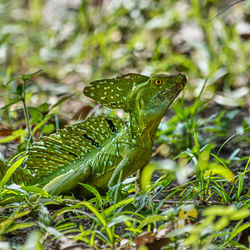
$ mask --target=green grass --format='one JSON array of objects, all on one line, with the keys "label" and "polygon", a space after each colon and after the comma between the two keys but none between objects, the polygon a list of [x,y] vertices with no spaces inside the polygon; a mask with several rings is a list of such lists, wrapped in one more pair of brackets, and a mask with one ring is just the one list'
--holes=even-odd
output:
[{"label": "green grass", "polygon": [[[238,3],[214,19],[217,13],[227,6],[215,1],[130,1],[126,4],[98,4],[91,1],[82,1],[79,5],[71,3],[65,7],[62,3],[55,6],[40,0],[18,1],[2,1],[0,5],[0,114],[1,150],[13,145],[17,148],[11,151],[11,156],[0,153],[0,164],[10,166],[0,184],[0,197],[24,196],[26,200],[0,207],[0,249],[44,249],[59,240],[65,240],[72,245],[77,242],[87,247],[119,247],[122,243],[129,247],[143,245],[147,239],[168,249],[224,249],[229,248],[248,249],[249,241],[246,235],[249,228],[249,193],[247,185],[249,177],[249,135],[250,131],[249,108],[249,60],[250,46],[249,39],[239,32],[239,27],[249,14],[249,0]],[[84,107],[82,103],[93,106],[82,94],[82,89],[92,80],[134,72],[150,75],[154,73],[183,71],[188,77],[188,83],[183,92],[173,105],[159,127],[155,141],[156,154],[151,166],[157,170],[152,183],[148,182],[144,192],[136,193],[133,177],[109,190],[106,195],[101,195],[92,187],[88,187],[94,198],[85,201],[76,199],[73,195],[63,196],[51,196],[43,190],[34,186],[16,185],[10,174],[19,169],[27,148],[41,136],[49,134],[68,122],[82,118],[72,116]],[[153,173],[146,169],[144,173],[148,181]],[[42,203],[33,200],[34,194],[41,196]],[[95,113],[111,112],[101,107]]]}]

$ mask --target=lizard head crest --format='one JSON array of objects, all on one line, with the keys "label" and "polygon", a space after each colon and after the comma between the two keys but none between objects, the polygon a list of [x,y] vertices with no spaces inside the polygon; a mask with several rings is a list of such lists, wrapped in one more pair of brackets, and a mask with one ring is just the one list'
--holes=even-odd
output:
[{"label": "lizard head crest", "polygon": [[117,109],[122,109],[126,112],[131,112],[133,109],[133,101],[130,97],[130,95],[137,87],[139,85],[148,81],[149,77],[142,75],[133,73],[129,73],[122,76],[110,79],[104,79],[91,82],[89,86],[84,88],[83,93],[87,96],[93,99],[99,103],[107,107]]}]

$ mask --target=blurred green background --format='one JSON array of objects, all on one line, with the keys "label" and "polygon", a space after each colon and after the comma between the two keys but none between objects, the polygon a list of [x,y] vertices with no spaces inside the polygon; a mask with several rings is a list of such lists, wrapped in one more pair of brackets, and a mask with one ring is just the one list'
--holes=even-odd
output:
[{"label": "blurred green background", "polygon": [[250,26],[249,1],[243,1],[235,5],[216,16],[223,9],[230,6],[234,1],[196,0],[160,1],[138,0],[140,1],[100,0],[91,1],[83,0],[36,0],[16,1],[0,0],[0,107],[4,107],[0,112],[2,127],[16,127],[13,122],[18,116],[18,108],[22,108],[16,96],[20,81],[16,80],[10,81],[15,76],[31,73],[42,68],[42,73],[32,80],[33,85],[26,90],[26,102],[29,107],[37,107],[41,110],[46,110],[46,106],[56,104],[61,97],[71,93],[75,95],[59,106],[59,113],[67,122],[73,118],[78,120],[77,113],[81,111],[83,106],[90,102],[82,94],[82,90],[90,81],[106,77],[112,77],[130,72],[134,72],[149,75],[162,72],[172,73],[179,71],[186,73],[188,77],[188,84],[185,90],[185,101],[191,103],[198,95],[206,80],[207,86],[202,96],[202,100],[209,100],[212,104],[216,103],[230,109],[236,107],[244,108],[249,110],[249,86]]}]

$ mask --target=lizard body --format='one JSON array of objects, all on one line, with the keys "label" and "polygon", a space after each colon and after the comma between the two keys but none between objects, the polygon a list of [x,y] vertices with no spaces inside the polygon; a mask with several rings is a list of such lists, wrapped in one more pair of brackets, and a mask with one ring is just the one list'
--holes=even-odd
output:
[{"label": "lizard body", "polygon": [[178,95],[184,87],[186,83],[186,79],[185,74],[179,73],[170,75],[161,74],[150,77],[137,74],[129,74],[119,77],[111,79],[105,79],[92,82],[89,86],[84,89],[84,94],[105,106],[112,108],[122,109],[129,114],[129,120],[127,121],[114,117],[104,115],[90,118],[78,124],[66,126],[66,127],[49,136],[43,137],[30,148],[25,168],[31,172],[30,178],[24,175],[24,182],[42,187],[46,191],[51,194],[58,194],[67,191],[80,188],[79,183],[86,183],[95,187],[100,191],[105,191],[110,186],[116,185],[121,175],[122,181],[137,170],[144,167],[150,160],[152,152],[153,141],[159,124],[166,112],[169,106]]}]

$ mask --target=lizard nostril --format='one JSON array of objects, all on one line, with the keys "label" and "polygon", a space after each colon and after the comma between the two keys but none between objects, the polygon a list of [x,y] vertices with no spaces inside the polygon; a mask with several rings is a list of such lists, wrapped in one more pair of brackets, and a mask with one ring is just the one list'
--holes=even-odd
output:
[{"label": "lizard nostril", "polygon": [[181,91],[183,89],[184,85],[181,83],[183,82],[179,83],[177,87],[178,91]]},{"label": "lizard nostril", "polygon": [[187,81],[186,75],[182,73],[178,73],[181,77],[180,85],[182,88],[186,85]]}]

